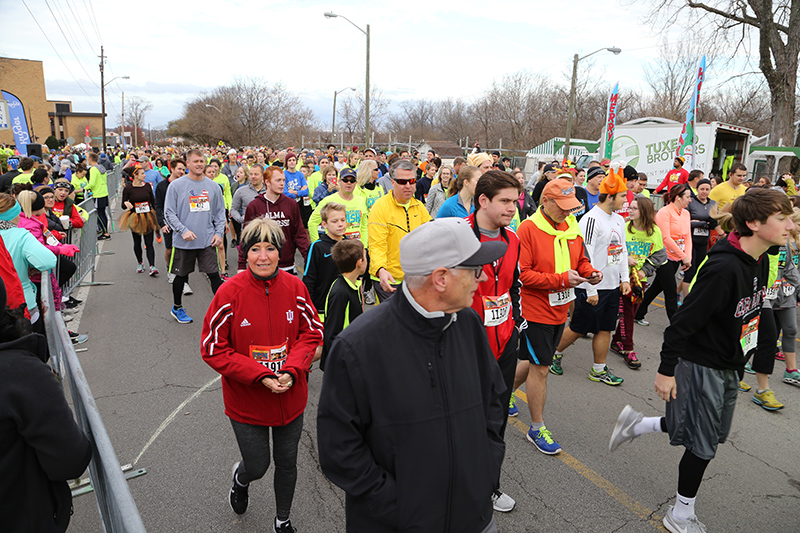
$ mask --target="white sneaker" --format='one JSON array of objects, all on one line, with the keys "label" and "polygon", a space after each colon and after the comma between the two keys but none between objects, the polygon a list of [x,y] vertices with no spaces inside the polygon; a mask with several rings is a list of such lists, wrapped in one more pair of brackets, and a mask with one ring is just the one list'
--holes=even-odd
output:
[{"label": "white sneaker", "polygon": [[189,295],[193,294],[193,291],[187,282],[186,284],[185,282],[183,290],[183,295]]},{"label": "white sneaker", "polygon": [[673,533],[706,533],[707,531],[705,525],[698,520],[696,516],[693,516],[686,520],[677,520],[672,513],[675,506],[670,506],[668,511],[663,518],[663,524],[667,530]]},{"label": "white sneaker", "polygon": [[633,426],[642,421],[644,417],[642,413],[634,410],[630,405],[626,405],[623,409],[618,418],[612,433],[609,444],[609,451],[614,451],[623,443],[634,439],[636,436],[633,431]]},{"label": "white sneaker", "polygon": [[515,501],[511,497],[504,493],[498,490],[493,493],[491,497],[494,511],[503,512],[510,512],[515,506]]},{"label": "white sneaker", "polygon": [[168,273],[168,283],[172,284],[176,276],[176,275],[172,273]]}]

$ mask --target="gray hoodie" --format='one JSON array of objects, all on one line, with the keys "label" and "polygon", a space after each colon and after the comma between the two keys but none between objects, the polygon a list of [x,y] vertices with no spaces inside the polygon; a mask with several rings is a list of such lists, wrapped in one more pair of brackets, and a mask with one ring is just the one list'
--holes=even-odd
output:
[{"label": "gray hoodie", "polygon": [[244,215],[248,205],[249,205],[256,196],[265,194],[266,190],[266,186],[262,184],[262,188],[258,192],[249,181],[244,185],[239,186],[234,193],[230,213],[232,219],[241,224],[243,223]]}]

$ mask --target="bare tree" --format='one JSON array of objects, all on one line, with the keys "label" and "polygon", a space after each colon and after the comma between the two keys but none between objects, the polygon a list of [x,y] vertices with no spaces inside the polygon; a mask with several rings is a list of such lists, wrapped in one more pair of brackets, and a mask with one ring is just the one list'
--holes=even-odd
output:
[{"label": "bare tree", "polygon": [[[337,126],[345,130],[350,138],[354,138],[365,131],[365,108],[364,93],[363,89],[349,94],[340,100],[337,106]],[[370,130],[378,133],[389,118],[387,114],[390,102],[384,96],[382,91],[375,85],[370,86]]]},{"label": "bare tree", "polygon": [[[696,44],[692,45],[682,41],[672,45],[665,40],[660,49],[659,58],[644,66],[644,78],[651,92],[647,108],[643,110],[648,116],[657,116],[679,121],[684,119],[693,91],[696,80],[698,62],[702,56],[701,47]],[[711,66],[713,60],[707,62],[707,69]]]},{"label": "bare tree", "polygon": [[690,0],[654,0],[655,6],[651,21],[663,27],[679,22],[697,22],[692,26],[694,35],[702,34],[704,30],[711,29],[710,40],[725,41],[733,46],[735,50],[748,48],[751,32],[757,32],[759,65],[770,92],[771,123],[770,128],[770,143],[776,145],[781,141],[785,144],[795,144],[794,125],[797,98],[796,91],[798,64],[800,57],[800,2],[793,0],[712,0],[706,2],[695,2]]},{"label": "bare tree", "polygon": [[143,130],[146,125],[146,116],[152,109],[152,103],[145,99],[136,96],[132,96],[127,100],[125,110],[126,123],[134,130],[134,145],[138,145],[138,132]]}]

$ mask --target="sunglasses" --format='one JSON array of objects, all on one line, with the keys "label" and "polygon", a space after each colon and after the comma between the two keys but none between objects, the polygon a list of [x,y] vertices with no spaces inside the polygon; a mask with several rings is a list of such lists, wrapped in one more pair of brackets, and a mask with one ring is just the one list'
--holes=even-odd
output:
[{"label": "sunglasses", "polygon": [[340,178],[339,182],[350,183],[356,183],[357,180],[353,178]]},{"label": "sunglasses", "polygon": [[469,270],[473,271],[475,278],[475,279],[479,279],[481,276],[483,272],[483,265],[478,265],[480,266],[459,266],[453,267],[454,269]]},{"label": "sunglasses", "polygon": [[417,179],[396,179],[394,180],[397,184],[402,185],[406,185],[410,184],[412,185],[416,184]]}]

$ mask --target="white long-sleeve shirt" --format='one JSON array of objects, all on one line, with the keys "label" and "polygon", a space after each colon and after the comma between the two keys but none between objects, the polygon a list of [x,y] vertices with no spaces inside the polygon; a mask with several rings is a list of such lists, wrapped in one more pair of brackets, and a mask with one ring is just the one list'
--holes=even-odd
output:
[{"label": "white long-sleeve shirt", "polygon": [[586,249],[593,267],[603,272],[603,279],[598,285],[592,285],[586,282],[578,286],[586,290],[587,296],[597,295],[598,290],[608,290],[618,288],[622,282],[629,282],[628,256],[625,238],[624,218],[615,213],[608,214],[596,205],[578,222],[582,233]]}]

